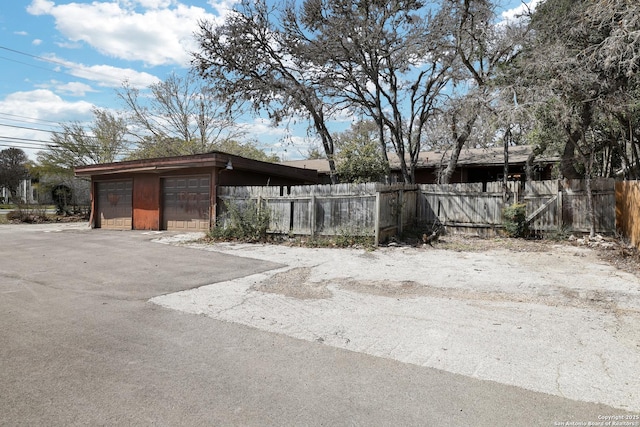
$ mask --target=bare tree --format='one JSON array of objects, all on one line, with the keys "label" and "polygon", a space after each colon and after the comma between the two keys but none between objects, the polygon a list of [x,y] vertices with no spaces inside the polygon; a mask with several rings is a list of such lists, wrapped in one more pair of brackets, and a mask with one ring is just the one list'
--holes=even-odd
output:
[{"label": "bare tree", "polygon": [[203,153],[214,149],[217,142],[236,138],[242,135],[234,120],[215,99],[210,90],[192,73],[183,77],[173,74],[164,81],[149,86],[150,96],[141,96],[141,91],[125,81],[117,94],[124,102],[128,113],[129,131],[137,140],[138,149],[131,155],[136,158],[155,157]]}]

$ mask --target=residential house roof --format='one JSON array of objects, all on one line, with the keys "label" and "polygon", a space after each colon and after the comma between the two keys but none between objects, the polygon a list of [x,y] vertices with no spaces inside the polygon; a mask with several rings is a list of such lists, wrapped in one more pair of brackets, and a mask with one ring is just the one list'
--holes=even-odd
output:
[{"label": "residential house roof", "polygon": [[[492,147],[490,148],[479,148],[463,149],[460,154],[457,164],[459,166],[495,166],[504,164],[504,147]],[[419,153],[417,168],[436,168],[442,164],[446,164],[451,154],[451,150],[441,151],[426,151]],[[283,162],[280,164],[306,169],[314,169],[321,173],[329,173],[329,165],[327,159],[315,159],[311,160],[299,160]],[[509,147],[509,164],[524,164],[532,151],[532,147],[528,145]],[[540,156],[536,158],[536,163],[549,163],[557,161],[559,158],[552,156]],[[391,169],[400,169],[400,164],[398,158],[391,152],[389,156]]]}]

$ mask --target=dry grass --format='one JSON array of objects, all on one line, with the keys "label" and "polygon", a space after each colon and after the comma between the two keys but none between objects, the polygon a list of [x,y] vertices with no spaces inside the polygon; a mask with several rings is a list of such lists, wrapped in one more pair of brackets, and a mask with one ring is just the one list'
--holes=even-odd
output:
[{"label": "dry grass", "polygon": [[507,250],[521,252],[545,252],[549,250],[550,246],[561,245],[580,247],[588,247],[596,252],[599,258],[622,271],[628,272],[640,277],[640,251],[623,240],[615,237],[607,237],[601,238],[596,241],[586,241],[581,239],[567,240],[551,240],[547,239],[537,240],[530,240],[514,238],[481,238],[473,236],[453,235],[444,236],[434,245],[434,249],[449,250],[461,252],[482,252],[490,250]]}]

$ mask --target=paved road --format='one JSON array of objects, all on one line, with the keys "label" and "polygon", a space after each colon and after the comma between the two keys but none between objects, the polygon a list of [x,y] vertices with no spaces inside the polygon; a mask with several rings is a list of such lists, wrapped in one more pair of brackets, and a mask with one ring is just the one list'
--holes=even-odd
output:
[{"label": "paved road", "polygon": [[159,307],[147,301],[150,297],[276,268],[277,264],[150,242],[154,235],[137,232],[113,232],[63,225],[64,232],[50,226],[0,226],[0,425],[349,425],[502,426],[559,425],[566,421],[594,422],[600,417],[623,414],[619,411],[602,405],[593,405],[360,354]]}]

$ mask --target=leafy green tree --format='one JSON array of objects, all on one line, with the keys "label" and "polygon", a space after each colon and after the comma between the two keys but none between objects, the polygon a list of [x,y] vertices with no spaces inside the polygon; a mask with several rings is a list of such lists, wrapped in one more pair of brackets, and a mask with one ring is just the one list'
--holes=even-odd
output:
[{"label": "leafy green tree", "polygon": [[325,159],[326,157],[323,153],[322,154],[318,148],[319,147],[313,147],[309,148],[306,154],[305,158],[310,160]]},{"label": "leafy green tree", "polygon": [[337,169],[339,178],[341,182],[352,182],[356,183],[369,182],[377,182],[384,181],[386,176],[388,176],[388,165],[383,156],[377,138],[377,127],[375,123],[371,122],[360,122],[354,124],[350,129],[336,136],[336,144],[338,148],[337,159]]},{"label": "leafy green tree", "polygon": [[8,148],[0,151],[0,187],[4,187],[9,191],[11,198],[15,200],[18,188],[21,182],[29,177],[27,165],[29,161],[27,156],[23,150],[16,148]]},{"label": "leafy green tree", "polygon": [[88,127],[79,122],[61,124],[62,131],[53,133],[48,149],[38,152],[37,159],[43,170],[50,174],[54,174],[72,176],[75,167],[93,164],[113,162],[123,158],[127,151],[129,146],[126,136],[128,131],[125,121],[121,118],[106,110],[97,108],[93,110],[94,120]]},{"label": "leafy green tree", "polygon": [[[638,85],[637,71],[640,66],[640,21],[638,17],[638,5],[629,1],[547,0],[539,5],[532,16],[531,25],[533,37],[527,44],[512,73],[523,89],[534,94],[528,103],[538,109],[553,109],[555,127],[562,136],[560,172],[564,178],[585,178],[591,218],[591,234],[595,234],[595,224],[591,178],[606,168],[597,164],[597,159],[605,159],[604,151],[621,153],[621,157],[626,159],[626,148],[638,151],[632,133],[621,130],[636,121],[638,100],[635,90]],[[616,126],[626,147],[612,147]],[[627,170],[631,170],[633,165],[628,165]]]}]

